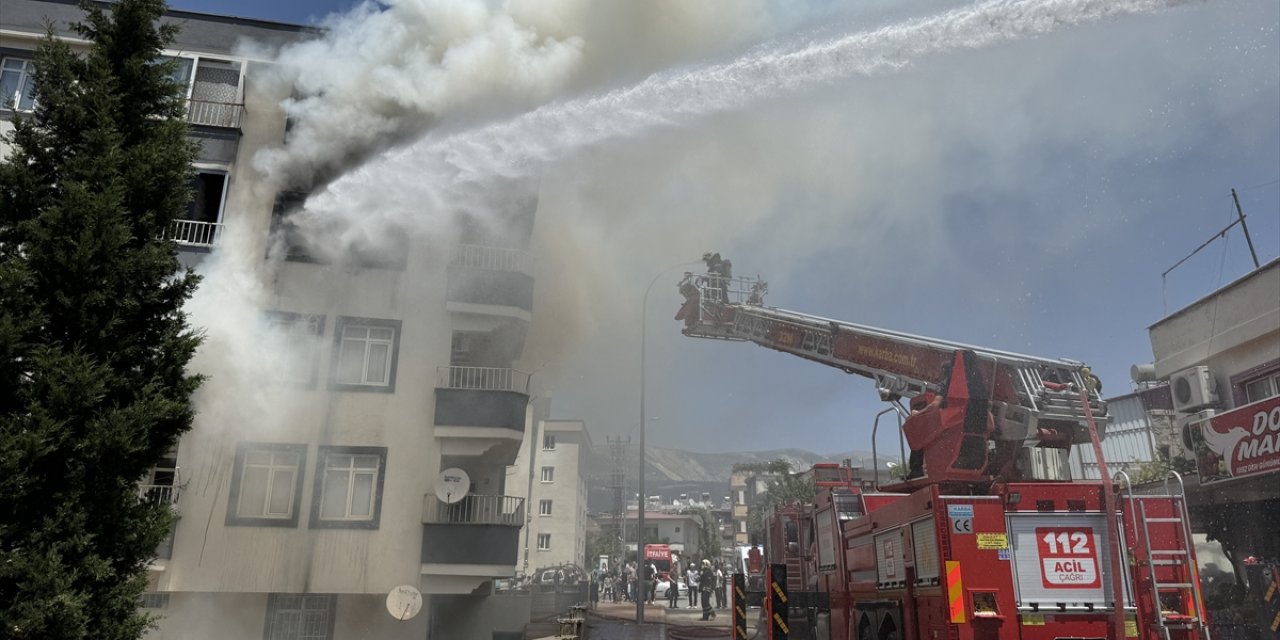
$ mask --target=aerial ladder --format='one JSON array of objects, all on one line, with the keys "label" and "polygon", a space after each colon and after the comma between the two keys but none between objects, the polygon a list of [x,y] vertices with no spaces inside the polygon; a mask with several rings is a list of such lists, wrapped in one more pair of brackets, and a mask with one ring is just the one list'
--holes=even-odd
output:
[{"label": "aerial ladder", "polygon": [[[913,474],[927,473],[930,481],[1012,480],[1022,478],[1063,479],[1068,472],[1066,463],[1069,446],[1090,442],[1089,416],[1101,432],[1106,427],[1106,407],[1100,396],[1101,384],[1086,365],[1075,360],[1045,358],[946,341],[765,306],[766,283],[758,278],[725,276],[713,270],[706,274],[686,273],[678,288],[685,301],[676,317],[684,323],[683,334],[692,337],[749,342],[872,379],[882,400],[892,402],[904,419],[903,431],[917,458]],[[915,416],[902,406],[903,399],[911,402]]]},{"label": "aerial ladder", "polygon": [[[1177,495],[1137,497],[1123,474],[1118,475],[1128,498],[1122,498],[1106,468],[1100,445],[1108,419],[1100,382],[1087,365],[1076,360],[1045,358],[931,338],[766,306],[767,283],[758,278],[732,276],[728,262],[708,253],[706,273],[686,273],[678,286],[684,301],[676,317],[689,337],[752,343],[871,379],[880,395],[900,416],[901,431],[911,450],[907,479],[882,488],[924,500],[957,500],[956,496],[1001,496],[1010,514],[1026,512],[1026,505],[1016,505],[1019,493],[1068,497],[1065,504],[1084,504],[1086,495],[1099,517],[1099,542],[1109,552],[1096,559],[1107,566],[1106,607],[1095,612],[1094,602],[1079,616],[1063,618],[1089,631],[1093,614],[1106,614],[1108,638],[1208,638],[1185,503],[1180,490]],[[1101,481],[1072,488],[1068,458],[1072,445],[1091,445],[1101,468]],[[1050,516],[1072,523],[1077,507],[1030,516],[1010,516],[1009,525]],[[1019,591],[1017,610],[1035,620],[1043,603]],[[867,635],[851,631],[845,637],[863,640]],[[954,613],[958,601],[943,598]],[[1029,629],[1020,638],[1040,637]],[[876,637],[897,637],[887,631]],[[922,605],[902,604],[903,610]]]}]

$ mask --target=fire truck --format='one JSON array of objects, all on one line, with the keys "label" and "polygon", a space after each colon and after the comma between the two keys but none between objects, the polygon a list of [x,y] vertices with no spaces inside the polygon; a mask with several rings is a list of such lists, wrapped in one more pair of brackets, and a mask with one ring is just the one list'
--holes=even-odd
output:
[{"label": "fire truck", "polygon": [[[686,273],[678,288],[685,300],[676,316],[685,336],[752,343],[871,379],[898,425],[904,478],[868,487],[843,476],[817,487],[815,503],[780,509],[770,518],[766,562],[788,565],[787,591],[821,596],[792,598],[792,622],[813,621],[807,632],[824,640],[960,640],[1209,639],[1181,478],[1174,473],[1158,491],[1134,490],[1125,474],[1109,475],[1099,446],[1108,419],[1100,382],[1083,362],[1023,355],[856,324],[765,306],[765,281],[731,276],[713,257],[705,274]],[[1071,479],[1068,458],[1072,445],[1091,445],[1101,468],[1101,480]]]}]

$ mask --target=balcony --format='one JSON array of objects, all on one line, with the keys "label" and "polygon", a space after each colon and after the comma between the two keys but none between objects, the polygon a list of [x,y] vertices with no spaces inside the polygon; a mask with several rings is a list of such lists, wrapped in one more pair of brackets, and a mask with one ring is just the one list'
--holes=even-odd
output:
[{"label": "balcony", "polygon": [[470,244],[454,246],[450,258],[449,266],[453,268],[509,272],[524,274],[529,276],[533,275],[534,260],[531,254],[519,250]]},{"label": "balcony", "polygon": [[142,501],[152,505],[159,506],[165,505],[174,507],[177,503],[179,495],[179,487],[171,484],[143,484],[139,486],[139,496]]},{"label": "balcony", "polygon": [[193,220],[174,220],[164,237],[174,241],[181,247],[208,249],[219,244],[224,227],[222,223],[205,222]]},{"label": "balcony", "polygon": [[469,495],[459,502],[451,504],[442,503],[434,494],[427,494],[423,502],[423,536],[421,550],[421,573],[432,577],[422,582],[431,585],[430,593],[470,593],[488,579],[513,577],[519,553],[519,533],[525,521],[524,498],[495,495]]},{"label": "balcony", "polygon": [[443,455],[498,456],[506,465],[512,462],[524,433],[529,395],[529,373],[507,368],[453,366],[438,368],[435,396],[434,426],[436,437],[441,438]]},{"label": "balcony", "polygon": [[246,109],[243,103],[235,103],[193,99],[188,99],[187,121],[194,125],[239,129]]},{"label": "balcony", "polygon": [[523,526],[525,520],[524,507],[525,498],[514,496],[486,495],[467,495],[460,501],[452,504],[444,503],[435,494],[424,495],[423,523],[459,525],[493,525],[519,527]]},{"label": "balcony", "polygon": [[529,254],[519,250],[479,245],[459,245],[454,247],[448,267],[447,304],[450,311],[504,315],[520,318],[527,322],[532,309],[534,258]]}]

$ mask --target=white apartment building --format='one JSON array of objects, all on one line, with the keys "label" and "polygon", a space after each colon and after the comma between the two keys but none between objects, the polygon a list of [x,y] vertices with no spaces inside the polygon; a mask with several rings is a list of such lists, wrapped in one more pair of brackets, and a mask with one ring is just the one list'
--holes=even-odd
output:
[{"label": "white apartment building", "polygon": [[533,577],[542,569],[567,565],[576,565],[586,571],[592,569],[586,558],[587,512],[587,494],[590,483],[592,441],[584,423],[578,420],[543,420],[525,442],[515,464],[508,470],[507,481],[508,491],[521,496],[521,483],[527,480],[529,517],[527,527],[522,533],[523,548],[521,570]]},{"label": "white apartment building", "polygon": [[[533,307],[532,259],[527,252],[537,194],[501,193],[501,217],[518,222],[513,233],[474,231],[462,241],[410,238],[392,247],[326,261],[291,243],[287,259],[272,263],[261,301],[249,314],[226,314],[252,337],[273,336],[286,346],[268,363],[261,348],[219,353],[228,343],[209,339],[193,366],[211,376],[195,398],[198,414],[194,429],[182,439],[171,461],[142,487],[142,498],[170,502],[180,515],[172,535],[149,570],[150,589],[142,604],[162,619],[150,638],[188,640],[238,638],[293,640],[522,637],[529,602],[491,595],[493,580],[515,575],[527,503],[506,484],[506,472],[541,409],[520,362]],[[187,219],[162,232],[176,243],[184,263],[205,272],[224,254],[250,255],[265,270],[272,229],[288,229],[286,215],[300,194],[263,193],[251,161],[259,150],[280,144],[287,132],[280,96],[255,80],[267,63],[234,55],[241,37],[274,46],[316,36],[316,31],[294,25],[175,11],[166,18],[182,27],[172,51],[188,89],[191,134],[201,146],[192,177],[197,196]],[[56,0],[1,0],[0,41],[4,88],[16,97],[0,110],[0,132],[25,110],[35,50],[49,20],[59,37],[77,42],[66,24],[81,17],[74,3]],[[437,498],[442,470],[461,469],[469,479],[463,494]],[[388,612],[388,595],[399,590],[401,602],[411,602],[414,589],[422,595],[418,614]],[[581,554],[581,523],[560,535]],[[568,446],[571,431],[554,431]]]}]

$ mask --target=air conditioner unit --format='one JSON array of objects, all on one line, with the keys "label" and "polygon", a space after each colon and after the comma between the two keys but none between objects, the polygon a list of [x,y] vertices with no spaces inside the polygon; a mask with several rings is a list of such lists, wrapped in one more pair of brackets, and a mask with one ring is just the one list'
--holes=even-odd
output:
[{"label": "air conditioner unit", "polygon": [[1196,366],[1175,373],[1170,378],[1170,385],[1174,407],[1179,413],[1191,413],[1218,403],[1217,383],[1210,369],[1205,366]]},{"label": "air conditioner unit", "polygon": [[1188,458],[1194,460],[1196,452],[1204,441],[1203,428],[1217,413],[1215,409],[1205,409],[1198,412],[1181,416],[1175,420],[1175,427],[1181,436],[1184,453]]}]

